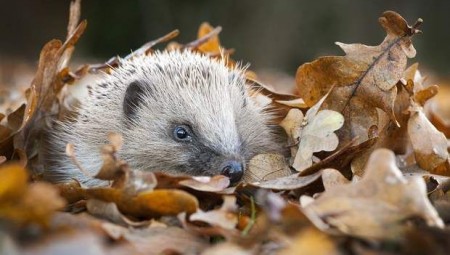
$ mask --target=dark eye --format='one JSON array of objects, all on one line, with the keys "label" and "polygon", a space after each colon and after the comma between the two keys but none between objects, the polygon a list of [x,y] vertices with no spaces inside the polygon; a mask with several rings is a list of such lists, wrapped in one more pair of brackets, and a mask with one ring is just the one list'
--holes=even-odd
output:
[{"label": "dark eye", "polygon": [[189,127],[185,126],[186,125],[182,125],[180,126],[176,126],[173,131],[173,134],[176,140],[185,141],[189,141],[193,138],[191,136]]}]

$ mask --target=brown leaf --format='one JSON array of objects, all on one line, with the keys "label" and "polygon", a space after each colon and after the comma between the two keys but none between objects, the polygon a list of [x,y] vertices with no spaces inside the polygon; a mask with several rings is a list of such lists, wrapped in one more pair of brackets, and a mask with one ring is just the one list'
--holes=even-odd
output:
[{"label": "brown leaf", "polygon": [[276,254],[285,255],[312,254],[321,255],[336,255],[341,254],[335,242],[331,238],[331,237],[322,232],[321,232],[314,228],[310,227],[302,231],[298,234],[292,238],[292,243],[286,248],[282,250]]},{"label": "brown leaf", "polygon": [[[219,39],[218,35],[214,35],[208,39],[208,41],[198,46],[198,50],[202,52],[207,53],[214,55],[219,55],[220,53],[221,48]],[[198,32],[198,36],[197,36],[199,39],[204,37],[211,33],[214,29],[209,23],[205,22],[200,25]]]},{"label": "brown leaf", "polygon": [[433,85],[418,91],[414,94],[414,101],[418,103],[419,105],[423,106],[427,101],[433,97],[438,94],[439,86],[435,85]]},{"label": "brown leaf", "polygon": [[425,184],[422,178],[415,178],[405,179],[395,164],[394,154],[386,149],[377,149],[370,157],[363,177],[359,182],[334,186],[329,188],[316,200],[308,204],[304,209],[305,214],[311,219],[316,226],[324,230],[337,230],[342,233],[367,238],[383,239],[390,238],[397,238],[404,229],[405,225],[403,221],[414,216],[418,216],[424,219],[431,226],[443,227],[443,223],[427,197]]},{"label": "brown leaf", "polygon": [[28,185],[27,181],[28,177],[26,170],[21,166],[17,164],[10,164],[0,168],[0,192],[0,218],[8,219],[17,223],[35,223],[46,226],[53,213],[57,210],[62,209],[65,203],[59,196],[57,190],[51,185],[44,183],[33,183]]},{"label": "brown leaf", "polygon": [[80,200],[85,199],[80,183],[74,180],[73,181],[64,183],[57,184],[56,187],[57,187],[59,191],[61,196],[70,204],[74,203]]},{"label": "brown leaf", "polygon": [[351,182],[343,176],[339,171],[334,169],[329,168],[327,169],[322,170],[322,180],[325,190],[329,190],[333,187],[345,184],[349,184]]},{"label": "brown leaf", "polygon": [[367,140],[368,129],[372,126],[377,124],[377,120],[375,108],[381,108],[392,120],[396,121],[393,109],[397,90],[395,86],[402,76],[405,68],[407,58],[415,57],[415,50],[411,42],[411,37],[420,31],[407,25],[405,20],[398,14],[391,11],[386,11],[379,20],[386,31],[387,35],[383,42],[377,46],[368,46],[360,44],[347,44],[337,43],[345,52],[347,56],[338,56],[322,57],[312,62],[300,66],[296,75],[297,88],[301,96],[309,106],[315,105],[334,85],[335,87],[324,104],[325,108],[341,112],[345,117],[345,127],[339,132],[342,143],[358,137],[360,142]]},{"label": "brown leaf", "polygon": [[299,173],[299,176],[305,176],[309,175],[326,168],[332,168],[337,169],[343,171],[354,158],[359,156],[376,143],[378,137],[374,137],[362,143],[355,145],[356,139],[344,145],[332,154],[328,156],[321,161],[314,164],[310,167]]},{"label": "brown leaf", "polygon": [[147,221],[135,222],[129,219],[120,212],[116,204],[111,202],[105,202],[100,200],[94,199],[89,199],[86,203],[86,208],[89,213],[95,216],[103,218],[120,225],[138,227],[147,226],[151,223]]},{"label": "brown leaf", "polygon": [[234,229],[238,222],[236,199],[236,197],[232,196],[223,196],[224,201],[221,207],[218,209],[205,212],[201,210],[199,210],[191,215],[189,216],[190,221],[199,221],[207,223],[213,226],[220,227],[226,229]]},{"label": "brown leaf", "polygon": [[24,168],[18,164],[8,164],[0,168],[0,202],[15,201],[21,198],[25,192],[27,187],[27,180],[28,176]]},{"label": "brown leaf", "polygon": [[[150,227],[143,229],[123,229],[122,237],[133,245],[137,250],[143,254],[198,254],[207,247],[208,243],[205,239],[178,227]],[[128,252],[123,254],[129,254]]]},{"label": "brown leaf", "polygon": [[292,143],[298,143],[298,148],[291,147],[291,152],[294,159],[292,166],[295,169],[300,172],[309,167],[313,164],[313,153],[323,151],[333,151],[338,147],[339,140],[334,132],[343,126],[344,120],[343,116],[339,113],[331,110],[323,110],[319,111],[319,109],[328,95],[328,93],[313,106],[308,111],[304,117],[303,114],[299,109],[291,109],[287,116],[279,125],[284,128],[290,139],[288,140]]},{"label": "brown leaf", "polygon": [[442,85],[444,86],[439,87],[439,92],[436,97],[430,100],[429,106],[430,120],[437,129],[445,134],[447,138],[450,138],[450,99],[449,101],[450,95],[450,86],[447,84]]},{"label": "brown leaf", "polygon": [[204,250],[201,254],[202,255],[226,255],[230,254],[239,255],[249,255],[256,254],[252,251],[244,248],[234,243],[230,242],[221,242],[221,243],[211,246]]},{"label": "brown leaf", "polygon": [[284,156],[279,154],[259,154],[252,158],[248,164],[248,168],[244,174],[243,179],[244,182],[252,182],[259,181],[272,180],[280,177],[284,177],[292,174],[292,172],[288,165]]},{"label": "brown leaf", "polygon": [[45,45],[41,51],[37,70],[28,93],[27,104],[25,110],[24,118],[22,124],[14,138],[14,145],[16,149],[20,149],[25,152],[29,156],[35,150],[36,143],[29,142],[39,138],[43,130],[51,121],[49,119],[54,115],[58,113],[59,105],[58,95],[63,87],[65,83],[60,79],[59,72],[67,66],[74,46],[86,28],[87,22],[83,20],[67,38],[64,43],[58,40],[52,40]]},{"label": "brown leaf", "polygon": [[272,89],[267,85],[261,82],[254,78],[247,77],[247,83],[251,86],[253,90],[258,92],[251,96],[257,99],[262,98],[265,102],[264,106],[269,104],[276,110],[277,114],[275,117],[277,122],[281,121],[287,114],[290,109],[294,107],[301,108],[307,108],[307,106],[304,101],[304,100],[295,95],[291,94],[286,94],[277,92]]},{"label": "brown leaf", "polygon": [[254,182],[249,185],[255,186],[261,188],[277,190],[290,190],[302,188],[307,186],[320,178],[321,174],[320,171],[313,174],[306,176],[299,176],[299,174],[294,174],[286,177],[282,177],[271,180],[260,182]]},{"label": "brown leaf", "polygon": [[0,165],[7,161],[7,158],[4,156],[0,156]]},{"label": "brown leaf", "polygon": [[12,130],[16,131],[17,130],[21,127],[23,121],[25,110],[26,105],[24,104],[23,103],[20,107],[13,112],[8,115],[7,119],[8,123],[8,127]]},{"label": "brown leaf", "polygon": [[126,163],[118,158],[117,153],[121,148],[123,143],[123,139],[121,135],[117,133],[109,133],[108,138],[109,144],[102,146],[101,150],[101,154],[103,162],[101,169],[97,173],[94,177],[103,180],[109,180],[113,181],[118,179],[123,178],[124,172],[129,171],[123,168],[127,168]]},{"label": "brown leaf", "polygon": [[86,197],[98,199],[107,202],[114,202],[122,213],[139,218],[150,218],[168,215],[176,215],[182,212],[192,213],[196,211],[198,207],[198,202],[196,198],[185,191],[177,190],[171,190],[159,189],[151,191],[145,191],[133,196],[127,194],[122,190],[111,188],[93,188],[84,190]]},{"label": "brown leaf", "polygon": [[220,175],[219,175],[211,177],[207,176],[193,176],[193,177],[189,179],[181,180],[179,183],[180,185],[194,189],[194,190],[210,192],[219,192],[229,187],[230,181],[228,177]]},{"label": "brown leaf", "polygon": [[447,148],[447,140],[444,134],[436,129],[426,117],[422,111],[421,107],[417,105],[411,109],[411,116],[408,122],[408,132],[414,152],[415,158],[419,166],[425,170],[429,171],[430,173],[450,176],[449,156]]}]

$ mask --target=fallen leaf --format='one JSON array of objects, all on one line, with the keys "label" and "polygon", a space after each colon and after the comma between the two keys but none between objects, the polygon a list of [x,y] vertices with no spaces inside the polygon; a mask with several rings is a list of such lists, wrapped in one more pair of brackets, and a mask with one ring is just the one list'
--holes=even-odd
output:
[{"label": "fallen leaf", "polygon": [[[217,35],[212,36],[214,37],[209,38],[209,40],[198,47],[198,50],[202,52],[207,53],[214,55],[219,55],[221,50],[221,48],[219,38]],[[209,23],[205,22],[200,25],[198,32],[198,38],[202,38],[212,32],[214,28],[209,24]]]},{"label": "fallen leaf", "polygon": [[312,254],[323,255],[336,255],[341,254],[335,242],[331,238],[331,237],[323,233],[316,229],[310,227],[310,228],[304,230],[292,238],[292,243],[286,248],[282,250],[276,254],[285,255]]},{"label": "fallen leaf", "polygon": [[151,223],[148,221],[142,221],[136,222],[129,219],[120,212],[116,204],[111,202],[105,202],[100,200],[94,199],[89,199],[86,203],[86,208],[89,213],[95,216],[103,218],[109,220],[109,221],[120,225],[138,227],[147,226]]},{"label": "fallen leaf", "polygon": [[299,143],[297,151],[291,149],[294,160],[292,165],[297,171],[301,171],[311,166],[312,164],[313,153],[323,151],[332,151],[336,149],[340,141],[334,132],[340,128],[341,128],[344,123],[344,118],[340,113],[330,110],[318,110],[328,95],[327,94],[313,106],[309,109],[304,117],[301,111],[297,109],[292,109],[280,124],[286,131],[291,141],[297,142]]},{"label": "fallen leaf", "polygon": [[430,100],[429,107],[429,112],[430,114],[429,118],[432,123],[437,129],[445,134],[447,138],[450,138],[450,100],[447,99],[450,97],[450,88],[448,82],[439,88],[439,92],[435,97]]},{"label": "fallen leaf", "polygon": [[201,210],[199,210],[191,215],[190,214],[189,221],[199,221],[207,223],[213,226],[220,227],[226,229],[234,229],[238,222],[236,199],[236,197],[232,196],[223,196],[224,201],[221,207],[218,209],[205,212]]},{"label": "fallen leaf", "polygon": [[396,117],[393,110],[395,98],[397,94],[396,84],[402,76],[406,66],[407,58],[413,58],[416,52],[411,41],[411,37],[420,31],[416,29],[421,23],[421,19],[412,27],[407,25],[406,21],[398,14],[387,10],[378,20],[386,31],[387,35],[382,43],[377,46],[368,46],[361,44],[349,44],[337,43],[345,52],[347,56],[336,56],[322,57],[310,63],[305,64],[299,67],[296,76],[297,87],[301,97],[305,100],[306,104],[310,106],[316,104],[334,85],[334,87],[324,104],[324,108],[341,112],[345,118],[344,128],[338,133],[341,139],[341,143],[349,141],[356,137],[362,142],[368,139],[367,133],[370,127],[377,124],[378,119],[375,108],[380,108],[396,123]]},{"label": "fallen leaf", "polygon": [[227,188],[230,184],[230,181],[228,177],[220,175],[219,175],[211,177],[207,176],[193,176],[193,177],[189,179],[181,180],[179,183],[180,185],[194,189],[194,190],[210,192],[218,192],[222,191]]},{"label": "fallen leaf", "polygon": [[201,254],[202,255],[226,255],[230,254],[237,255],[249,255],[256,254],[252,251],[244,248],[236,244],[229,242],[223,242],[205,249]]},{"label": "fallen leaf", "polygon": [[20,107],[13,112],[8,115],[7,117],[8,127],[12,130],[16,131],[17,130],[21,127],[24,116],[26,105],[24,104],[23,103]]},{"label": "fallen leaf", "polygon": [[27,180],[28,176],[24,168],[17,164],[11,164],[0,167],[0,171],[0,202],[12,201],[19,200],[23,195],[26,191],[27,187]]},{"label": "fallen leaf", "polygon": [[139,218],[151,218],[169,215],[176,215],[182,212],[192,213],[196,211],[198,207],[198,201],[193,195],[181,190],[170,190],[160,189],[141,192],[135,195],[130,195],[119,189],[109,188],[91,188],[83,190],[85,197],[98,199],[107,202],[114,202],[122,213]]},{"label": "fallen leaf", "polygon": [[350,181],[343,176],[338,170],[329,168],[330,169],[326,169],[322,170],[322,180],[325,190],[329,190],[333,187],[345,184],[348,184],[352,181]]},{"label": "fallen leaf", "polygon": [[[205,239],[178,227],[151,227],[143,229],[131,229],[124,231],[123,238],[132,244],[135,249],[143,254],[198,254],[207,247],[208,243]],[[129,254],[128,252],[123,254]]]},{"label": "fallen leaf", "polygon": [[0,156],[0,165],[7,161],[7,158],[4,156]]},{"label": "fallen leaf", "polygon": [[23,224],[36,223],[42,226],[47,226],[52,215],[56,211],[63,208],[65,204],[65,200],[61,199],[56,188],[49,184],[37,182],[36,183],[28,184],[28,175],[25,169],[21,166],[17,164],[9,164],[0,168],[0,192],[0,218],[12,221],[16,223]]},{"label": "fallen leaf", "polygon": [[301,188],[305,187],[310,184],[319,179],[321,175],[320,171],[313,174],[306,176],[299,176],[299,174],[294,174],[289,176],[276,178],[276,179],[259,182],[255,182],[249,184],[255,186],[261,188],[277,190],[292,190]]},{"label": "fallen leaf", "polygon": [[414,101],[418,103],[419,105],[424,106],[427,101],[433,97],[438,94],[439,86],[435,85],[433,85],[418,91],[414,94]]},{"label": "fallen leaf", "polygon": [[284,156],[279,154],[259,154],[251,159],[248,164],[248,168],[244,174],[242,181],[247,182],[263,181],[268,180],[272,180],[280,177],[284,177],[292,174],[292,172],[288,165]]},{"label": "fallen leaf", "polygon": [[406,226],[404,221],[414,216],[422,217],[430,226],[444,227],[443,223],[427,197],[425,184],[422,178],[413,178],[405,179],[395,164],[395,158],[393,153],[386,149],[378,149],[372,153],[363,177],[359,182],[334,186],[328,189],[314,201],[308,204],[303,210],[316,226],[325,230],[335,230],[350,235],[365,238],[384,239],[389,238],[393,239],[398,238]]},{"label": "fallen leaf", "polygon": [[426,117],[423,112],[420,106],[416,105],[411,108],[411,116],[408,122],[408,132],[414,152],[415,158],[419,166],[425,170],[429,171],[430,173],[450,176],[449,154],[447,148],[447,140],[444,134],[436,129]]}]

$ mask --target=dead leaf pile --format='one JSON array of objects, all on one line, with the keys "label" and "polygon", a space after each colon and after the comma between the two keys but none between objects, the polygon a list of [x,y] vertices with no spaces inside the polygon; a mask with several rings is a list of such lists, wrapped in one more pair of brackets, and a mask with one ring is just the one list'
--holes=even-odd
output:
[{"label": "dead leaf pile", "polygon": [[[103,164],[94,178],[101,180],[103,185],[98,187],[84,187],[75,180],[57,185],[43,182],[41,176],[43,168],[37,159],[44,145],[40,140],[52,126],[53,120],[67,121],[77,115],[73,110],[78,103],[71,91],[85,77],[120,66],[122,60],[142,55],[151,57],[157,44],[167,43],[166,50],[194,50],[213,58],[222,59],[231,67],[238,65],[231,57],[234,50],[223,47],[218,39],[221,28],[202,23],[196,40],[183,44],[172,40],[179,34],[177,30],[147,43],[124,58],[115,57],[101,64],[86,64],[73,70],[68,67],[76,44],[87,27],[87,21],[80,22],[80,0],[71,3],[66,41],[52,40],[43,47],[34,79],[24,96],[25,104],[0,114],[0,254],[77,254],[81,252],[92,254],[447,254],[450,249],[450,168],[448,150],[449,119],[439,104],[428,106],[429,99],[437,94],[438,85],[427,86],[415,63],[406,69],[408,59],[416,55],[411,39],[419,33],[420,19],[412,27],[398,14],[392,11],[384,12],[378,21],[388,34],[378,46],[336,43],[345,51],[345,56],[325,56],[299,66],[296,75],[296,94],[279,93],[271,86],[258,81],[257,75],[249,70],[246,74],[250,92],[256,103],[266,106],[276,113],[275,122],[286,131],[287,139],[285,146],[291,155],[263,154],[251,159],[243,182],[232,188],[226,176],[171,176],[164,173],[135,171],[117,155],[123,143],[121,135],[110,133],[108,144],[100,148]],[[66,153],[83,173],[83,166],[78,163],[74,148],[78,144],[68,144]]]}]

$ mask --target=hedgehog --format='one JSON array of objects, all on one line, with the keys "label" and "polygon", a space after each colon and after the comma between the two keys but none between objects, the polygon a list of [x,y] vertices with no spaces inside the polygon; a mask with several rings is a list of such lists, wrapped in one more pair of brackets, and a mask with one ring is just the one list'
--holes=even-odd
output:
[{"label": "hedgehog", "polygon": [[88,186],[100,185],[101,181],[83,174],[64,152],[68,143],[74,144],[76,157],[82,166],[93,175],[101,168],[103,162],[100,152],[101,146],[107,144],[107,134],[111,132],[119,133],[123,138],[123,145],[118,153],[119,157],[127,162],[132,169],[142,171],[160,171],[165,173],[179,175],[204,176],[223,175],[229,177],[231,183],[236,183],[243,177],[248,161],[254,156],[261,153],[277,152],[281,149],[277,141],[275,128],[272,123],[273,115],[267,108],[258,104],[250,94],[251,90],[246,82],[245,67],[228,68],[224,60],[214,59],[202,54],[187,50],[183,51],[158,51],[150,55],[121,60],[121,64],[90,87],[89,96],[83,100],[77,110],[78,116],[72,121],[60,122],[50,131],[46,141],[46,150],[43,154],[44,178],[53,182],[62,182],[74,179]]}]

